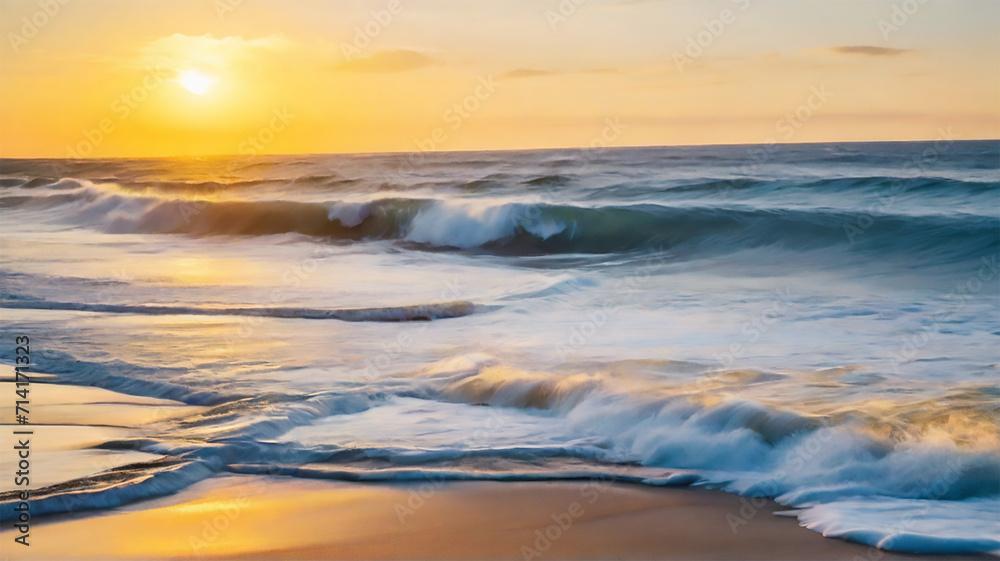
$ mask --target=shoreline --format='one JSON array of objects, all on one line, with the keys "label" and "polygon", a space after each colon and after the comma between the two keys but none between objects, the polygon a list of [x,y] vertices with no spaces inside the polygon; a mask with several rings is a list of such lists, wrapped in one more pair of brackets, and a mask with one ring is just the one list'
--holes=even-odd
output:
[{"label": "shoreline", "polygon": [[[22,550],[4,547],[5,559],[505,559],[529,561],[551,559],[701,559],[893,560],[930,558],[922,555],[896,554],[837,539],[829,539],[799,526],[794,518],[772,514],[785,508],[762,498],[755,501],[719,491],[696,488],[657,488],[606,482],[471,482],[379,484],[224,474],[198,483],[173,495],[105,511],[40,519],[32,523],[32,545]],[[984,559],[988,556],[936,556],[932,559]],[[13,530],[0,531],[1,540],[13,540]],[[730,524],[729,516],[739,517],[745,524]]]}]

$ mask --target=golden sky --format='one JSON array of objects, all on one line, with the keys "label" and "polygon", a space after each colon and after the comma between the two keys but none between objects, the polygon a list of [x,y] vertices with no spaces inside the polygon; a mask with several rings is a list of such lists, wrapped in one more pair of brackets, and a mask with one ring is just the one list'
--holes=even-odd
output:
[{"label": "golden sky", "polygon": [[0,0],[0,155],[7,157],[92,157],[272,153],[316,153],[650,145],[929,139],[946,129],[959,139],[1000,138],[1000,2],[989,0],[342,0],[338,1],[252,0]]}]

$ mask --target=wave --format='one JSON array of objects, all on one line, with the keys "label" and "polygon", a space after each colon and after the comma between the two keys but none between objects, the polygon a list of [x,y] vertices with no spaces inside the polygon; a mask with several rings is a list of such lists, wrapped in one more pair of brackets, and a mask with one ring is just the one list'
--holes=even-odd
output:
[{"label": "wave", "polygon": [[679,487],[688,486],[698,481],[698,477],[690,474],[676,474],[655,478],[603,471],[597,469],[574,471],[498,471],[494,472],[433,469],[409,469],[401,468],[354,470],[314,466],[305,467],[293,466],[268,466],[256,464],[235,464],[228,467],[230,471],[240,474],[266,474],[315,479],[378,483],[430,481],[434,482],[457,481],[535,482],[544,481],[599,481],[610,483],[644,484],[661,487]]},{"label": "wave", "polygon": [[565,175],[553,174],[547,174],[524,180],[521,184],[531,186],[565,186],[570,184],[574,181],[572,178]]},{"label": "wave", "polygon": [[1000,249],[999,217],[962,214],[860,214],[824,208],[807,209],[699,206],[674,206],[651,204],[591,206],[461,199],[457,200],[386,198],[360,202],[222,201],[166,199],[81,188],[76,191],[36,196],[13,195],[0,198],[0,207],[33,209],[60,208],[61,220],[94,227],[112,233],[181,234],[195,236],[262,236],[294,233],[339,242],[386,240],[437,250],[475,250],[507,255],[604,254],[657,250],[689,255],[771,246],[794,251],[833,248],[882,256],[900,254],[934,262],[976,259]]},{"label": "wave", "polygon": [[[186,369],[160,366],[156,367],[148,367],[117,360],[102,362],[82,360],[73,355],[53,349],[46,349],[38,353],[33,353],[32,358],[36,363],[33,367],[34,370],[57,376],[58,382],[82,386],[95,386],[127,394],[155,398],[169,399],[191,405],[214,405],[247,396],[224,393],[210,389],[186,386],[169,381],[157,380],[155,376],[182,374]],[[9,333],[0,331],[4,335]]]},{"label": "wave", "polygon": [[[97,475],[31,491],[30,507],[32,516],[39,516],[102,509],[109,509],[141,500],[169,495],[215,474],[218,468],[208,462],[168,460],[122,466]],[[20,502],[15,491],[0,493],[0,521],[16,520],[18,513],[15,509]]]},{"label": "wave", "polygon": [[[967,525],[966,520],[995,520],[1000,513],[1000,468],[995,425],[975,424],[973,419],[992,412],[992,404],[984,404],[984,411],[968,411],[969,422],[962,421],[960,411],[952,411],[943,423],[897,425],[887,432],[877,427],[899,421],[881,417],[866,423],[856,415],[814,416],[740,399],[732,395],[719,399],[720,389],[713,386],[712,399],[704,403],[686,389],[631,388],[615,378],[597,374],[556,375],[520,371],[481,357],[453,360],[414,376],[423,398],[519,409],[537,409],[566,420],[581,443],[574,448],[590,447],[595,461],[638,464],[699,475],[698,484],[751,497],[767,497],[794,508],[804,526],[826,534],[902,552],[986,552],[1000,549],[994,528],[985,524]],[[901,530],[894,525],[905,508],[915,514],[914,526]],[[978,439],[967,439],[969,425],[982,433]],[[858,509],[869,513],[862,523],[851,514]],[[711,375],[726,380],[724,372]],[[926,403],[911,406],[923,409]]]},{"label": "wave", "polygon": [[[959,198],[987,194],[1000,194],[1000,181],[978,181],[966,179],[961,180],[944,177],[923,176],[911,177],[885,176],[855,176],[805,180],[781,180],[757,178],[723,178],[677,183],[659,188],[659,192],[670,193],[699,194],[709,196],[762,196],[775,195],[784,196],[792,192],[806,196],[820,194],[831,195],[883,197],[898,197],[917,194],[921,196]],[[630,188],[629,184],[618,184],[617,187]],[[653,189],[650,184],[638,188]]]},{"label": "wave", "polygon": [[[594,188],[581,180],[586,177],[557,174],[531,174],[491,173],[482,177],[428,180],[418,177],[413,184],[384,182],[384,178],[349,177],[333,172],[317,172],[278,178],[249,178],[233,176],[212,179],[194,178],[150,178],[142,174],[137,178],[105,177],[84,178],[20,175],[0,175],[0,189],[55,190],[91,186],[98,190],[112,186],[133,194],[146,194],[163,198],[207,196],[228,191],[235,195],[262,187],[290,192],[336,192],[350,190],[371,193],[381,190],[404,190],[417,189],[450,190],[475,194],[487,193],[508,194],[513,190],[532,192],[542,191],[550,194],[571,192],[570,187],[588,191]],[[1000,182],[993,178],[957,178],[945,176],[922,175],[918,176],[859,175],[804,179],[779,179],[764,177],[712,177],[690,179],[656,178],[615,182],[597,189],[591,196],[619,197],[635,194],[688,194],[712,196],[739,196],[752,197],[786,194],[792,192],[808,197],[813,195],[878,196],[884,197],[910,195],[959,198],[966,196],[993,195],[1000,193]]]},{"label": "wave", "polygon": [[[558,375],[517,370],[485,355],[458,356],[405,376],[370,381],[311,395],[229,397],[200,412],[174,421],[171,439],[136,438],[105,443],[100,448],[131,449],[166,456],[170,461],[145,467],[160,475],[151,479],[131,477],[121,481],[106,473],[93,480],[44,491],[40,514],[84,508],[104,508],[169,493],[215,473],[263,474],[367,482],[478,480],[503,481],[600,480],[656,486],[689,485],[720,489],[750,497],[768,497],[792,508],[804,526],[827,535],[905,552],[980,552],[998,549],[989,526],[968,521],[994,519],[1000,511],[1000,470],[995,443],[995,427],[986,443],[961,445],[930,428],[912,426],[880,437],[873,428],[887,419],[867,425],[856,416],[815,416],[731,397],[705,402],[684,388],[648,386],[600,371]],[[482,407],[497,408],[507,424],[516,423],[521,410],[538,424],[559,419],[558,424],[538,426],[557,439],[538,444],[492,445],[482,439],[435,446],[379,446],[377,432],[362,435],[369,447],[340,446],[335,442],[310,446],[286,435],[298,427],[324,431],[318,422],[335,416],[339,425],[354,416],[393,405],[395,399],[424,399],[424,408],[451,402],[476,413]],[[106,366],[82,363],[66,355],[59,365],[45,364],[64,381],[177,396],[173,388],[135,385],[128,376],[147,377],[120,364]],[[737,386],[768,377],[716,371],[713,376]],[[658,367],[686,372],[708,368],[690,363],[668,363]],[[183,401],[206,403],[192,389]],[[896,527],[902,512],[910,514],[907,528]],[[11,506],[8,497],[0,496],[4,513]],[[444,414],[440,422],[463,423]],[[954,413],[947,425],[961,425]]]},{"label": "wave", "polygon": [[244,307],[234,308],[212,307],[99,304],[34,300],[0,300],[0,308],[18,309],[63,310],[123,314],[162,315],[221,315],[254,316],[288,319],[306,319],[323,320],[332,319],[350,322],[389,322],[426,321],[467,316],[482,308],[470,302],[461,301],[390,307],[330,309],[274,307]]}]

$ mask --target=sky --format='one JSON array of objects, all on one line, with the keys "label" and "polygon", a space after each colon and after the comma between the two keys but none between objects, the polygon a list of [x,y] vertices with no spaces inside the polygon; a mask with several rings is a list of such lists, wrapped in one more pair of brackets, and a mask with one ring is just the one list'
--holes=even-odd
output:
[{"label": "sky", "polygon": [[963,139],[1000,137],[1000,2],[989,0],[347,0],[332,1],[258,0],[0,0],[0,157],[111,157],[514,149],[558,147],[673,145],[934,139],[944,134]]}]

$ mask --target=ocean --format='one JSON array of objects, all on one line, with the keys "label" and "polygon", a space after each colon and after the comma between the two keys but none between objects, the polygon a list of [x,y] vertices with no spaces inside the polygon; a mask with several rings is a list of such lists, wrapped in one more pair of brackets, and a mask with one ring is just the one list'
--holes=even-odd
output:
[{"label": "ocean", "polygon": [[772,497],[804,526],[823,535],[905,552],[1000,552],[1000,141],[916,142],[387,154],[76,160],[0,159],[0,300],[2,341],[29,335],[34,372],[55,375],[50,381],[202,406],[197,413],[143,425],[130,435],[85,447],[148,454],[125,470],[91,469],[81,450],[82,478],[34,492],[33,515],[108,509],[176,492],[206,478],[228,473],[379,482],[414,481],[428,490],[452,480],[531,481],[587,479],[653,486],[698,486],[742,494],[747,507],[726,517],[734,533],[753,521],[755,497]]}]

